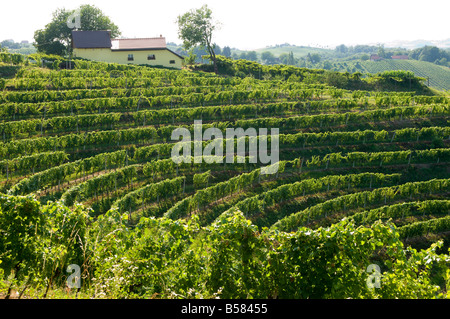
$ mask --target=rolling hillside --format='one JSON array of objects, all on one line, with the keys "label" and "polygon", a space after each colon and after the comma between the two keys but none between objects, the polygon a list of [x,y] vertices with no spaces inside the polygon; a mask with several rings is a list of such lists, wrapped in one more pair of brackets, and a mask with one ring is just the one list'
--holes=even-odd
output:
[{"label": "rolling hillside", "polygon": [[331,56],[333,53],[333,51],[329,49],[312,47],[301,46],[289,45],[279,45],[277,46],[271,46],[255,50],[259,55],[263,52],[270,52],[276,56],[280,56],[282,54],[287,54],[292,52],[295,58],[305,57],[309,54],[318,53],[324,56]]},{"label": "rolling hillside", "polygon": [[[358,72],[375,74],[379,72],[396,70],[413,71],[416,76],[425,78],[428,80],[424,83],[437,90],[444,91],[450,90],[450,68],[425,61],[411,60],[394,60],[388,59],[377,62],[367,61],[361,61],[359,56],[352,59],[340,57],[333,49],[299,46],[284,44],[286,45],[267,46],[269,47],[254,50],[257,54],[260,60],[262,52],[271,52],[275,57],[292,52],[294,57],[298,59],[304,58],[309,54],[318,53],[321,57],[322,61],[315,64],[307,64],[311,68],[324,68],[324,62],[327,61],[329,63],[327,69],[342,72],[349,72],[351,73]],[[232,52],[239,55],[248,51],[232,49]],[[181,46],[170,46],[174,51],[181,50]]]},{"label": "rolling hillside", "polygon": [[332,61],[329,69],[340,72],[348,72],[353,73],[357,72],[374,74],[386,71],[393,71],[397,70],[410,71],[419,77],[425,78],[424,84],[440,91],[446,91],[450,90],[450,68],[449,68],[424,61],[410,60],[395,60],[388,59],[380,61],[344,61]]},{"label": "rolling hillside", "polygon": [[[14,77],[3,79],[0,99],[0,292],[9,295],[13,289],[34,298],[45,298],[58,291],[68,298],[80,293],[84,298],[176,298],[269,299],[448,298],[449,285],[450,193],[450,156],[449,97],[416,94],[412,92],[340,89],[323,83],[324,71],[290,67],[250,65],[239,61],[240,73],[262,71],[260,79],[250,76],[237,76],[76,60],[74,70],[57,70],[59,63],[49,63],[52,69],[33,65],[21,65]],[[259,135],[240,139],[233,135],[225,137],[225,132],[239,128]],[[80,289],[67,289],[69,270],[81,278]],[[367,281],[375,275],[381,280],[376,290]],[[244,152],[237,151],[241,142],[245,144]],[[380,269],[376,275],[369,269]]]},{"label": "rolling hillside", "polygon": [[437,65],[426,61],[406,60],[389,60],[385,60],[376,62],[370,61],[365,61],[360,63],[363,72],[372,73],[372,74],[385,71],[396,70],[412,71],[417,76],[427,79],[426,84],[438,90],[450,90],[450,68]]}]

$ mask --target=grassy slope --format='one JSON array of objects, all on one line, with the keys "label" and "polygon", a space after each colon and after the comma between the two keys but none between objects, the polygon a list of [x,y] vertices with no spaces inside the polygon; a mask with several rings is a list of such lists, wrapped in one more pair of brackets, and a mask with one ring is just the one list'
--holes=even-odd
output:
[{"label": "grassy slope", "polygon": [[[329,59],[333,65],[332,70],[352,73],[356,72],[367,73],[372,73],[372,74],[389,70],[402,70],[414,72],[416,76],[423,77],[429,80],[429,86],[440,91],[450,90],[450,68],[437,65],[426,61],[408,60],[385,60],[378,62],[354,60],[355,61],[345,61],[337,57],[334,50],[319,48],[300,46],[293,46],[283,45],[281,46],[276,46],[263,48],[254,50],[260,56],[261,53],[267,51],[278,57],[282,54],[292,52],[296,58],[301,58],[307,56],[307,54],[319,53],[323,60]],[[172,50],[176,51],[179,46],[167,46]],[[231,51],[239,54],[244,51],[234,49]]]},{"label": "grassy slope", "polygon": [[414,72],[416,76],[423,77],[429,79],[429,84],[430,86],[439,90],[450,90],[450,68],[437,65],[429,62],[412,60],[384,60],[377,62],[366,61],[364,62],[359,62],[365,72],[370,73],[375,73],[390,70],[405,70]]},{"label": "grassy slope", "polygon": [[[402,70],[414,72],[416,76],[423,77],[429,79],[429,86],[438,90],[450,90],[450,68],[437,65],[426,61],[408,60],[384,60],[379,62],[363,61],[356,60],[354,61],[345,61],[338,58],[333,50],[319,48],[296,46],[280,46],[276,47],[270,47],[254,50],[259,54],[266,51],[272,52],[275,56],[279,56],[284,53],[292,52],[296,58],[304,57],[308,54],[319,53],[323,59],[331,58],[330,62],[337,66],[331,69],[338,71],[344,71],[368,73],[372,74],[389,70]],[[359,62],[360,67],[356,66],[357,62]]]},{"label": "grassy slope", "polygon": [[284,53],[287,54],[291,51],[293,53],[294,57],[298,58],[307,56],[309,52],[310,54],[317,53],[321,54],[323,56],[327,56],[332,55],[333,51],[326,49],[310,47],[296,46],[280,46],[278,47],[270,47],[254,50],[255,51],[259,54],[266,51],[270,52],[276,56],[279,56]]}]

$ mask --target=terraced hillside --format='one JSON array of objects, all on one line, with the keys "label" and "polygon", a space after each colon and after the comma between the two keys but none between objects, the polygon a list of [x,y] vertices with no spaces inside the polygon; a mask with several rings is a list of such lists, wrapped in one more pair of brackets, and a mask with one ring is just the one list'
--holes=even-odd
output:
[{"label": "terraced hillside", "polygon": [[[199,72],[169,70],[78,61],[75,70],[52,70],[25,66],[11,79],[7,79],[0,97],[0,192],[0,231],[0,257],[4,290],[45,297],[66,284],[68,265],[79,265],[83,293],[93,298],[343,298],[430,298],[447,296],[449,260],[445,256],[450,237],[449,194],[450,129],[448,125],[450,97],[422,96],[409,92],[350,91],[316,83],[280,79],[260,80],[252,78],[228,77]],[[258,135],[256,141],[260,147],[277,143],[272,129],[279,128],[279,161],[269,175],[261,158],[255,163],[248,152],[241,157],[231,148],[232,163],[223,160],[230,152],[216,153],[210,162],[189,156],[179,163],[174,163],[172,131],[183,126],[194,136],[194,120],[202,120],[203,129],[216,128],[223,132],[228,128],[268,129],[267,135]],[[380,289],[369,288],[367,266],[377,264],[383,273]],[[202,141],[202,149],[238,143],[215,139]]]}]

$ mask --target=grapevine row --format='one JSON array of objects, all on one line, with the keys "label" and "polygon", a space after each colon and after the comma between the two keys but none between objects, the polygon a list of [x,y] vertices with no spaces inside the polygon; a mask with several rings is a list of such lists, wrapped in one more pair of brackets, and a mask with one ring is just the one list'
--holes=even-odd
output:
[{"label": "grapevine row", "polygon": [[384,202],[385,205],[387,201],[399,198],[404,198],[423,193],[449,192],[450,188],[450,179],[433,179],[428,181],[412,182],[390,187],[379,188],[372,191],[365,191],[341,196],[327,201],[290,215],[276,222],[272,227],[279,230],[288,231],[306,225],[311,221],[334,213],[346,211],[348,209],[365,206],[368,204],[374,204]]}]

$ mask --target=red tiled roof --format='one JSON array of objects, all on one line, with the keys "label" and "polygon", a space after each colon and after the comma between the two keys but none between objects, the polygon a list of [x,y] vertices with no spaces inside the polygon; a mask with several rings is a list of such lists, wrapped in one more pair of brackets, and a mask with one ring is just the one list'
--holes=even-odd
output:
[{"label": "red tiled roof", "polygon": [[166,49],[166,41],[164,37],[157,37],[155,38],[144,38],[122,39],[111,39],[112,45],[112,50],[128,50],[151,49]]}]

